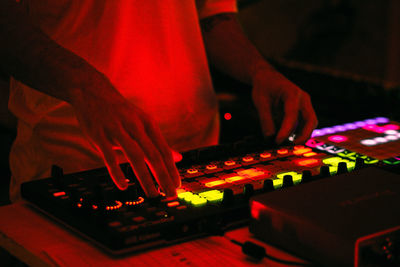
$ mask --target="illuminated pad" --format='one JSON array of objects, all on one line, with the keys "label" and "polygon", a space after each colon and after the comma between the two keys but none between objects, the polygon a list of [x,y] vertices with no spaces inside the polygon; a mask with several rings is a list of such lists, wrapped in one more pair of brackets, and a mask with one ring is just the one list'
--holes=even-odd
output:
[{"label": "illuminated pad", "polygon": [[267,177],[268,175],[266,172],[252,168],[250,169],[243,170],[241,171],[237,171],[237,174],[243,177],[245,177],[253,180],[257,180],[262,179]]},{"label": "illuminated pad", "polygon": [[288,172],[280,173],[276,175],[278,178],[283,180],[284,177],[288,175],[292,176],[293,183],[296,184],[300,183],[302,178],[302,174],[295,172],[291,171],[293,172]]},{"label": "illuminated pad", "polygon": [[380,161],[385,161],[383,162],[389,165],[390,159],[400,155],[400,124],[396,122],[391,121],[387,118],[383,117],[375,117],[377,118],[368,119],[321,129],[314,130],[312,134],[312,139],[308,140],[306,146],[319,149],[326,153],[334,154],[349,159],[354,160],[361,155],[365,156],[365,161],[369,164],[374,164]]},{"label": "illuminated pad", "polygon": [[224,180],[217,180],[213,181],[205,183],[205,186],[210,188],[218,186],[225,184],[226,184],[226,181]]}]

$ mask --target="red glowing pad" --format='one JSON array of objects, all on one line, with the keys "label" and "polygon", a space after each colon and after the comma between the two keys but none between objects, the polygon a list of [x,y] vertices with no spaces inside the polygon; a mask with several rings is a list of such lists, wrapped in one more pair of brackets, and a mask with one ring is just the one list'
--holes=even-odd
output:
[{"label": "red glowing pad", "polygon": [[311,158],[308,158],[304,159],[300,159],[295,161],[295,164],[299,166],[314,167],[320,165],[320,161],[319,159]]},{"label": "red glowing pad", "polygon": [[328,139],[330,141],[337,143],[339,143],[347,141],[349,139],[345,136],[339,135],[331,135],[333,136],[329,136]]}]

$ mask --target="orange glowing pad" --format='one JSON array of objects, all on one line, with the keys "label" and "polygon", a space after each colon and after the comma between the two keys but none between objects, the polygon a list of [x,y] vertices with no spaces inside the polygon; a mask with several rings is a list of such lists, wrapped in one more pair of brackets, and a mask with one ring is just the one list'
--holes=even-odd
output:
[{"label": "orange glowing pad", "polygon": [[229,161],[225,161],[224,164],[227,166],[232,166],[236,164],[236,162],[232,160],[227,160]]},{"label": "orange glowing pad", "polygon": [[271,153],[267,152],[263,152],[265,153],[261,153],[260,156],[260,157],[264,159],[269,158],[271,157]]},{"label": "orange glowing pad", "polygon": [[298,166],[302,166],[313,167],[318,166],[320,164],[320,160],[313,158],[306,158],[308,159],[304,159],[296,160],[295,162]]},{"label": "orange glowing pad", "polygon": [[266,172],[252,168],[253,169],[248,169],[240,171],[237,171],[237,174],[246,178],[253,179],[251,180],[256,180],[263,179],[269,177],[269,174]]},{"label": "orange glowing pad", "polygon": [[317,155],[317,153],[315,152],[309,152],[302,155],[305,157],[311,157]]},{"label": "orange glowing pad", "polygon": [[292,152],[296,155],[301,155],[312,151],[312,149],[310,148],[303,148],[295,150]]},{"label": "orange glowing pad", "polygon": [[287,154],[289,152],[288,149],[280,149],[276,151],[278,152],[277,153],[281,155]]},{"label": "orange glowing pad", "polygon": [[226,181],[224,180],[217,180],[213,181],[205,183],[205,186],[208,187],[213,187],[221,185],[226,183]]},{"label": "orange glowing pad", "polygon": [[232,183],[246,179],[245,177],[241,176],[232,176],[234,177],[226,178],[225,180],[226,182],[231,183]]}]

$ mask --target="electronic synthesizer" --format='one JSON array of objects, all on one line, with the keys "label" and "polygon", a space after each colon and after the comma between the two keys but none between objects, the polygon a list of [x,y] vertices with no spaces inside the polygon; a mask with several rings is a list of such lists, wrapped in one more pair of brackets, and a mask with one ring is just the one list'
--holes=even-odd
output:
[{"label": "electronic synthesizer", "polygon": [[64,174],[61,167],[53,166],[51,178],[23,183],[21,189],[22,197],[35,207],[85,237],[111,254],[116,255],[162,245],[166,245],[205,235],[221,234],[226,230],[246,224],[250,220],[249,203],[250,197],[292,186],[301,186],[301,184],[365,168],[372,165],[395,170],[400,161],[400,124],[383,117],[370,119],[314,130],[312,137],[303,145],[281,147],[272,149],[257,138],[249,138],[233,144],[204,148],[184,153],[182,161],[177,164],[183,184],[177,191],[177,198],[169,199],[162,197],[151,199],[146,198],[128,164],[122,164],[121,167],[130,184],[127,190],[119,191],[113,184],[105,168],[76,173]]}]

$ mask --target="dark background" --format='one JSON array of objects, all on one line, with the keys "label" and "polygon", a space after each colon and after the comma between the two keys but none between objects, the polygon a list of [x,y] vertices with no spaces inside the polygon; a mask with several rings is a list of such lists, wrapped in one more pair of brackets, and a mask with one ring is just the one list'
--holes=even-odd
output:
[{"label": "dark background", "polygon": [[[278,69],[299,86],[310,93],[321,127],[378,116],[385,116],[399,121],[400,79],[399,71],[400,65],[400,0],[307,0],[303,1],[293,0],[239,0],[239,18],[246,33],[263,54]],[[221,116],[228,112],[232,114],[232,119],[228,121],[222,118],[221,142],[227,142],[236,140],[245,135],[259,133],[258,119],[250,100],[250,88],[213,70],[214,82],[220,102]],[[8,92],[8,76],[0,72],[0,145],[1,149],[0,162],[0,205],[8,202],[8,186],[10,174],[8,166],[8,153],[16,131],[16,120],[7,110]]]}]

